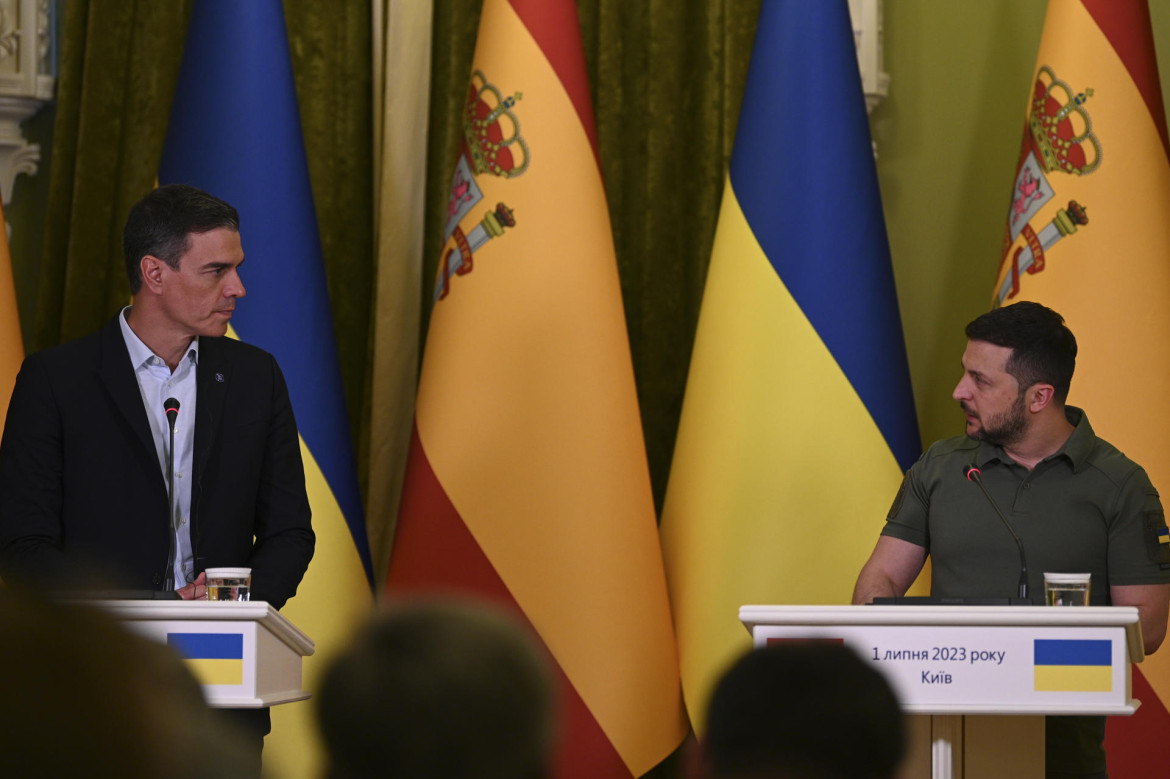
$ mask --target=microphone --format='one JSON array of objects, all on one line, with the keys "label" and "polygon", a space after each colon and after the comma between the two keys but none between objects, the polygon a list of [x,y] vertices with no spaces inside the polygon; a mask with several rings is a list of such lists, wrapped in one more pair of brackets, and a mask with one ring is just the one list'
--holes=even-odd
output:
[{"label": "microphone", "polygon": [[1006,517],[992,497],[982,481],[980,469],[973,465],[964,468],[964,474],[968,480],[977,484],[1013,538],[1018,548],[1020,560],[1020,575],[1018,592],[1020,599],[1029,599],[1027,566],[1024,545],[1014,530]]},{"label": "microphone", "polygon": [[172,397],[165,400],[163,406],[170,427],[172,432],[180,406],[180,402],[176,399]]},{"label": "microphone", "polygon": [[168,420],[170,439],[170,444],[168,450],[167,469],[169,517],[168,521],[169,539],[167,567],[164,582],[164,590],[174,590],[174,566],[176,554],[176,541],[174,521],[175,510],[174,501],[174,427],[181,402],[172,397],[166,399],[163,404],[164,412]]}]

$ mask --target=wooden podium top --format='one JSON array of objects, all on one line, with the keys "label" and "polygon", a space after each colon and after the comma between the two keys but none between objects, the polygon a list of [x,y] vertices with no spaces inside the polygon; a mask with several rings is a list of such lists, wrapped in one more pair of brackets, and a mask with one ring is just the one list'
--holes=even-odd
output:
[{"label": "wooden podium top", "polygon": [[306,657],[317,651],[315,643],[267,601],[155,600],[93,600],[85,601],[114,615],[120,620],[149,620],[238,621],[257,622],[302,657]]},{"label": "wooden podium top", "polygon": [[1131,662],[1141,662],[1145,657],[1137,607],[1100,606],[1078,607],[1018,606],[876,605],[819,605],[815,606],[743,605],[738,616],[750,633],[755,626],[773,624],[840,625],[999,626],[1070,626],[1095,627],[1125,626],[1127,646]]},{"label": "wooden podium top", "polygon": [[315,652],[314,642],[267,602],[219,602],[170,600],[95,599],[75,602],[107,611],[130,629],[174,648],[203,686],[204,695],[211,706],[229,708],[253,708],[305,700],[310,694],[302,688],[302,658]]},{"label": "wooden podium top", "polygon": [[123,621],[255,621],[301,656],[309,656],[315,653],[315,643],[267,602],[263,601],[242,602],[122,600],[97,600],[84,602],[102,609]]},{"label": "wooden podium top", "polygon": [[758,646],[780,641],[823,640],[848,644],[888,678],[907,712],[934,714],[1098,714],[1132,714],[1141,703],[1131,698],[1130,663],[1144,659],[1138,610],[1131,607],[958,606],[917,604],[866,606],[794,606],[744,605],[738,614]]}]

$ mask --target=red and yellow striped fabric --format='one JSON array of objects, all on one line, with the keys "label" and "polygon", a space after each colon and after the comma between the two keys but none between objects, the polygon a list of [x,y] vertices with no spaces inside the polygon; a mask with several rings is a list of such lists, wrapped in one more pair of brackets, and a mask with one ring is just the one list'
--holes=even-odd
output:
[{"label": "red and yellow striped fabric", "polygon": [[686,735],[677,660],[607,206],[598,163],[596,138],[575,3],[568,0],[487,0],[484,4],[464,117],[464,142],[453,174],[446,230],[420,382],[412,446],[386,589],[391,596],[438,590],[470,592],[508,604],[530,624],[552,658],[561,685],[563,734],[557,776],[610,777],[642,775],[668,755]]}]

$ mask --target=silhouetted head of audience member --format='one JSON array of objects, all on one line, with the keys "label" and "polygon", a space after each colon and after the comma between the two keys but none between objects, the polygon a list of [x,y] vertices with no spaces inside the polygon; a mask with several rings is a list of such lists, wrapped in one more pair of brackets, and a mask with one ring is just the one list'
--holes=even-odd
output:
[{"label": "silhouetted head of audience member", "polygon": [[318,721],[326,748],[331,778],[392,777],[399,779],[535,779],[549,775],[553,738],[553,693],[547,665],[526,629],[510,617],[483,603],[430,600],[393,606],[376,615],[328,666],[315,699]]},{"label": "silhouetted head of audience member", "polygon": [[713,779],[887,779],[896,775],[904,753],[904,726],[896,695],[882,675],[842,644],[811,641],[777,643],[753,650],[738,660],[718,682],[710,703],[702,751],[706,774]]},{"label": "silhouetted head of audience member", "polygon": [[6,777],[116,776],[134,779],[248,776],[235,736],[204,703],[201,687],[180,658],[164,645],[125,630],[112,617],[92,606],[70,605],[44,600],[24,592],[0,588],[0,738],[0,774]]}]

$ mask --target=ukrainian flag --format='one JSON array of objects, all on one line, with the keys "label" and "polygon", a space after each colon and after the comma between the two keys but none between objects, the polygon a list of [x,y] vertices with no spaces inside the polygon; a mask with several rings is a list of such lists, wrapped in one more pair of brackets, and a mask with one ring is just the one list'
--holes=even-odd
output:
[{"label": "ukrainian flag", "polygon": [[1034,644],[1035,691],[1080,692],[1112,692],[1112,643],[1107,640],[1065,640],[1035,639]]},{"label": "ukrainian flag", "polygon": [[239,633],[168,633],[166,637],[168,646],[177,652],[185,661],[187,665],[202,685],[241,685],[243,681],[243,635]]},{"label": "ukrainian flag", "polygon": [[[327,286],[307,166],[283,12],[280,0],[198,0],[193,7],[159,172],[159,183],[189,183],[226,200],[239,210],[246,263],[241,272],[248,292],[233,314],[235,335],[274,354],[285,376],[300,433],[316,546],[314,558],[295,596],[281,612],[316,642],[317,653],[305,661],[305,685],[312,689],[318,670],[372,605],[372,569],[342,387]],[[266,741],[265,762],[275,776],[318,776],[312,761],[319,752],[307,705],[292,704],[273,708],[273,731]]]},{"label": "ukrainian flag", "polygon": [[693,725],[702,730],[699,715],[720,672],[751,643],[736,614],[742,604],[848,604],[856,577],[873,547],[903,472],[920,453],[920,442],[860,76],[846,0],[777,0],[763,3],[701,311],[661,526],[686,701]]}]

